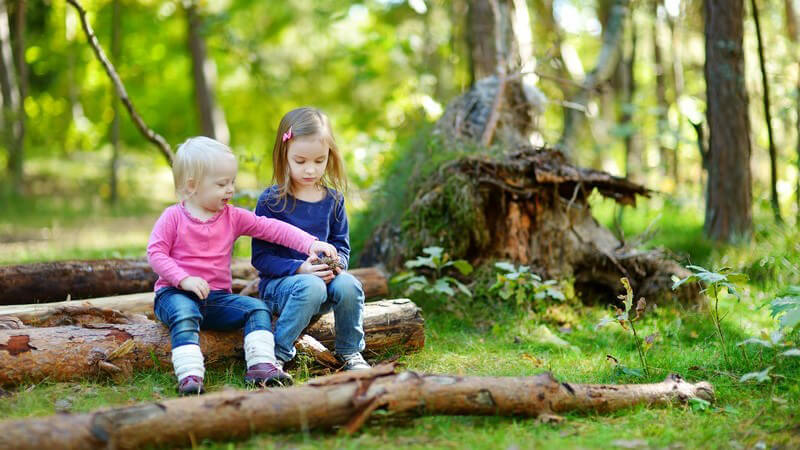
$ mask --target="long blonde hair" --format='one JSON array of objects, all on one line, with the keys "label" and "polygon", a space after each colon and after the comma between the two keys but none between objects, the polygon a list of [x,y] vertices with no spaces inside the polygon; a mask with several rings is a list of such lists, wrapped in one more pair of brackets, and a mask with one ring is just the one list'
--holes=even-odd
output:
[{"label": "long blonde hair", "polygon": [[[273,149],[273,173],[272,182],[277,185],[277,194],[275,198],[275,204],[270,206],[276,206],[283,203],[281,210],[285,209],[289,194],[294,198],[295,194],[291,181],[288,153],[289,146],[294,139],[300,137],[318,135],[328,147],[329,154],[325,171],[321,180],[322,186],[333,196],[332,189],[338,191],[339,195],[334,195],[337,205],[341,203],[340,200],[348,186],[344,163],[331,128],[329,118],[321,111],[312,107],[301,107],[292,110],[285,114],[279,124]],[[291,130],[291,138],[283,139],[284,135]]]}]

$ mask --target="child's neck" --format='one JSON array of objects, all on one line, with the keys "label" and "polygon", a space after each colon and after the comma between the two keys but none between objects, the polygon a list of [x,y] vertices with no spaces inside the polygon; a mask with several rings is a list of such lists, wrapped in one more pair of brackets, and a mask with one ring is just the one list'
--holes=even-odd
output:
[{"label": "child's neck", "polygon": [[208,220],[214,217],[219,211],[211,211],[193,202],[192,202],[191,198],[184,201],[184,206],[191,216],[199,220],[204,221]]},{"label": "child's neck", "polygon": [[303,201],[310,202],[317,202],[323,200],[327,194],[327,191],[323,187],[318,185],[310,186],[299,186],[295,185],[293,188],[295,198]]}]

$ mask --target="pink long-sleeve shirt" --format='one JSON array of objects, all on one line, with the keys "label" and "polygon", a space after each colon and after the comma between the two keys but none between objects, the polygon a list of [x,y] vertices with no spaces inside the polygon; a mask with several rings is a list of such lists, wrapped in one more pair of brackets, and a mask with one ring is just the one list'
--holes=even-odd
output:
[{"label": "pink long-sleeve shirt", "polygon": [[207,281],[211,290],[226,290],[230,292],[232,284],[231,267],[231,258],[234,241],[241,235],[247,235],[288,247],[308,255],[311,244],[316,240],[314,236],[294,226],[276,219],[261,217],[247,210],[229,205],[209,220],[203,221],[191,216],[182,203],[178,203],[167,208],[154,225],[147,248],[148,261],[159,277],[155,284],[155,290],[169,286],[179,287],[180,281],[189,276],[200,277]]}]

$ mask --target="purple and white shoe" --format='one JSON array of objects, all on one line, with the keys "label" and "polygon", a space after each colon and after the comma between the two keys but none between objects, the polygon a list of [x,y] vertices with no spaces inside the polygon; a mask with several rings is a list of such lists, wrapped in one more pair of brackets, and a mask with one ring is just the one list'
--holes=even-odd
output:
[{"label": "purple and white shoe", "polygon": [[259,386],[288,386],[293,384],[293,380],[291,376],[282,370],[282,368],[270,363],[259,363],[249,367],[245,375],[245,383],[247,384]]},{"label": "purple and white shoe", "polygon": [[178,386],[178,390],[179,394],[183,396],[192,395],[198,395],[204,393],[203,379],[197,376],[193,375],[189,375],[180,380]]}]

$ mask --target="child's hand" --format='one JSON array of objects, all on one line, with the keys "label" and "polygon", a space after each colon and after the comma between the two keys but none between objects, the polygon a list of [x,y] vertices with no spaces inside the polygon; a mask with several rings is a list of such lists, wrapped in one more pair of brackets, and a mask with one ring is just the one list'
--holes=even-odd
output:
[{"label": "child's hand", "polygon": [[316,255],[312,254],[307,258],[297,270],[297,274],[311,274],[322,278],[326,284],[333,280],[335,276],[332,270],[329,269],[328,265],[321,262]]},{"label": "child's hand", "polygon": [[204,299],[208,297],[210,290],[208,283],[203,279],[198,277],[190,276],[185,278],[181,281],[179,286],[181,289],[195,293],[200,299]]},{"label": "child's hand", "polygon": [[322,253],[337,260],[338,260],[338,254],[336,248],[332,245],[326,242],[322,241],[314,241],[309,249],[309,255],[316,258],[318,253]]}]

